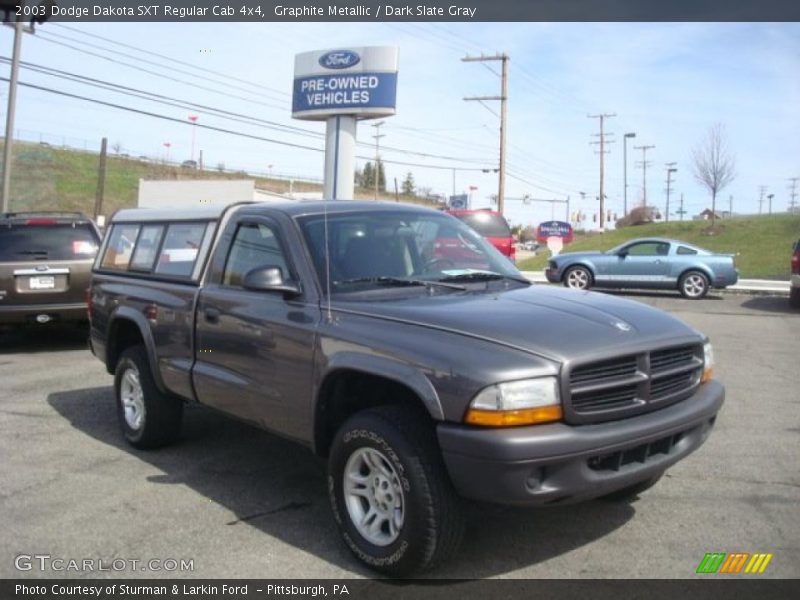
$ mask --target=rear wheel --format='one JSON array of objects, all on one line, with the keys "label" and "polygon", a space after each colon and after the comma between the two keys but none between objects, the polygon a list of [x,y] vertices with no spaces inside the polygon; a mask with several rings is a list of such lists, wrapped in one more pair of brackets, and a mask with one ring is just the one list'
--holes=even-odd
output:
[{"label": "rear wheel", "polygon": [[800,308],[800,287],[792,287],[790,293],[789,303],[792,308]]},{"label": "rear wheel", "polygon": [[120,357],[115,372],[115,392],[119,422],[126,440],[135,447],[146,449],[156,448],[172,443],[179,437],[184,403],[177,397],[161,393],[153,380],[147,354],[143,345],[136,345],[125,350]]},{"label": "rear wheel", "polygon": [[690,271],[681,276],[678,287],[680,292],[685,298],[692,299],[701,299],[709,292],[709,281],[706,275],[698,271]]},{"label": "rear wheel", "polygon": [[463,535],[464,521],[460,500],[453,489],[442,461],[433,426],[427,416],[409,406],[386,406],[357,413],[342,426],[334,440],[329,461],[328,480],[329,496],[335,519],[346,544],[357,558],[375,570],[394,576],[403,576],[433,567],[445,560],[455,552]]},{"label": "rear wheel", "polygon": [[574,289],[583,290],[589,289],[593,283],[593,278],[591,272],[586,267],[576,266],[567,270],[564,276],[563,281],[564,286]]}]

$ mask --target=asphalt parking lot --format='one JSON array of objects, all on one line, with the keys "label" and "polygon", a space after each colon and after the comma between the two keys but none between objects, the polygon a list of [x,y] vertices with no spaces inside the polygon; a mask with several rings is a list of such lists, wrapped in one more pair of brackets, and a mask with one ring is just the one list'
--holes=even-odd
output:
[{"label": "asphalt parking lot", "polygon": [[[49,330],[18,335],[0,335],[0,470],[0,577],[113,576],[336,578],[369,576],[340,542],[327,503],[323,464],[305,449],[202,408],[187,409],[182,443],[156,452],[137,451],[124,444],[118,431],[109,375],[85,347],[85,334],[74,330]],[[688,301],[667,293],[627,295],[675,314],[712,337],[716,353],[716,374],[727,387],[727,401],[707,445],[671,470],[665,479],[632,504],[603,501],[539,510],[471,508],[467,538],[457,558],[431,575],[446,578],[498,577],[521,578],[560,577],[691,578],[706,552],[765,552],[775,554],[763,577],[797,577],[800,573],[800,375],[800,313],[789,311],[786,298],[719,294],[702,301]],[[17,571],[14,557],[37,554],[66,559],[193,560],[193,571],[141,571],[141,567],[105,572]]]}]

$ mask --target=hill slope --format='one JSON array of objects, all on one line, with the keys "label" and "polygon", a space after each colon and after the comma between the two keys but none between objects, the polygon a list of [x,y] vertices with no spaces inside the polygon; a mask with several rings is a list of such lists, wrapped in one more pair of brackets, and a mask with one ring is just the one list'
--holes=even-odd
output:
[{"label": "hill slope", "polygon": [[[788,279],[791,245],[800,238],[800,215],[778,214],[780,215],[738,217],[719,221],[718,232],[713,236],[706,233],[709,226],[708,221],[684,221],[629,227],[604,233],[578,234],[575,241],[565,248],[563,252],[575,252],[589,250],[607,250],[631,239],[643,237],[662,237],[682,240],[716,252],[737,253],[736,262],[742,278]],[[517,266],[522,270],[540,270],[545,268],[549,252],[545,249],[539,256],[519,262]]]},{"label": "hill slope", "polygon": [[[13,150],[10,211],[37,210],[55,210],[78,211],[93,214],[98,177],[99,154],[67,148],[15,141]],[[278,193],[288,193],[290,181],[252,176],[242,172],[221,172],[213,170],[198,171],[147,159],[119,156],[108,154],[104,201],[101,213],[109,215],[118,209],[136,206],[139,179],[179,180],[184,179],[254,179],[256,188]],[[295,180],[292,186],[293,192],[321,192],[322,185]],[[356,198],[372,199],[375,192],[356,188]],[[429,204],[420,198],[400,195],[401,201]],[[381,193],[382,199],[395,200],[392,194]],[[4,143],[0,139],[0,151]]]}]

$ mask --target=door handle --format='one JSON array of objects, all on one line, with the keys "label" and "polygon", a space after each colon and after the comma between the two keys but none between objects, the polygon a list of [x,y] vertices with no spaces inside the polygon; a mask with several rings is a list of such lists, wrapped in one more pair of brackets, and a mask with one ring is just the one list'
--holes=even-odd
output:
[{"label": "door handle", "polygon": [[212,323],[218,323],[221,312],[219,309],[212,307],[207,307],[205,310],[205,318],[207,322]]}]

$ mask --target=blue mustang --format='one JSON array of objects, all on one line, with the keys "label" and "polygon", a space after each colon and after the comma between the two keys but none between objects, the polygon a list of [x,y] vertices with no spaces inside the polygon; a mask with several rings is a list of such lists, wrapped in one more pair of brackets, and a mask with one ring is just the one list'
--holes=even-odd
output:
[{"label": "blue mustang", "polygon": [[551,283],[562,283],[568,287],[583,290],[594,287],[677,289],[685,297],[691,299],[702,299],[711,287],[722,288],[735,284],[739,278],[732,254],[717,254],[682,241],[657,238],[644,238],[632,240],[605,252],[581,252],[561,254],[551,258],[545,273]]}]

